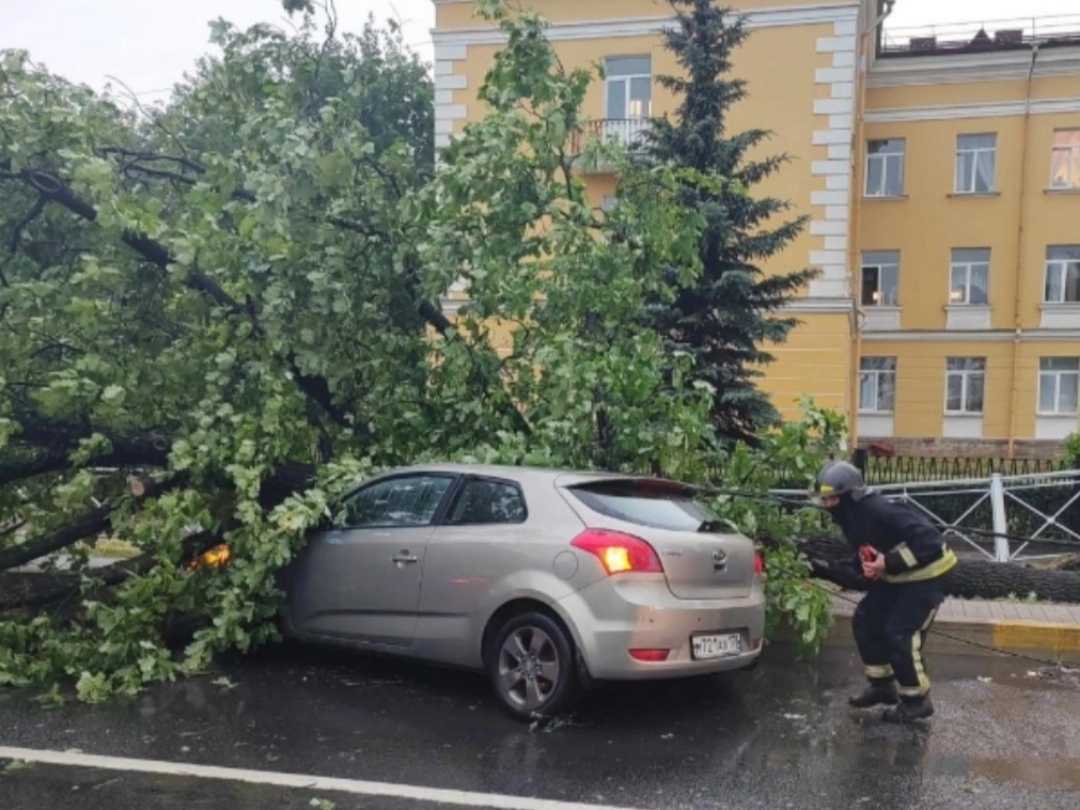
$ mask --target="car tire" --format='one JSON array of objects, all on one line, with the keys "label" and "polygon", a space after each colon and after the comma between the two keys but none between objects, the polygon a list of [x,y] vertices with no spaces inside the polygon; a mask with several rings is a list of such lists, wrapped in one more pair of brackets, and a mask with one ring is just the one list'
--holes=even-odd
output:
[{"label": "car tire", "polygon": [[572,639],[564,628],[550,616],[538,611],[530,611],[509,617],[495,630],[487,659],[487,668],[494,692],[504,708],[519,720],[553,715],[569,707],[577,695],[578,680],[576,655]]}]

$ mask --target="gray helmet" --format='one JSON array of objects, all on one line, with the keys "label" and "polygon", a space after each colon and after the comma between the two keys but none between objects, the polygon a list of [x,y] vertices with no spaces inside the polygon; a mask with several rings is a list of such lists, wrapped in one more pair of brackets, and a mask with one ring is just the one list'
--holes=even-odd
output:
[{"label": "gray helmet", "polygon": [[837,496],[850,495],[854,501],[861,501],[868,493],[862,474],[854,465],[841,461],[832,461],[825,465],[817,477],[815,487],[815,492],[819,497],[832,495]]}]

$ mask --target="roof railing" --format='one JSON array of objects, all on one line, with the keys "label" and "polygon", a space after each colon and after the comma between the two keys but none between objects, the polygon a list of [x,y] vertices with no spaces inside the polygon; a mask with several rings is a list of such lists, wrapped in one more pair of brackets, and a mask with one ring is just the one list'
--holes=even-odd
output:
[{"label": "roof railing", "polygon": [[890,28],[887,23],[882,33],[879,49],[879,57],[908,56],[963,52],[978,52],[1027,48],[1036,43],[1057,45],[1080,44],[1080,13],[1042,17],[1026,17],[939,24],[915,27]]}]

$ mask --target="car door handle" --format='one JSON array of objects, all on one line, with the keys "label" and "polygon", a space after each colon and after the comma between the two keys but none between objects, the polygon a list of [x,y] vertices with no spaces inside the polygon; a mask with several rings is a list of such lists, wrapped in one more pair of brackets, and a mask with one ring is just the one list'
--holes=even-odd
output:
[{"label": "car door handle", "polygon": [[414,564],[419,562],[419,558],[416,556],[409,553],[408,550],[403,550],[393,557],[392,560],[395,564],[401,565],[406,564]]}]

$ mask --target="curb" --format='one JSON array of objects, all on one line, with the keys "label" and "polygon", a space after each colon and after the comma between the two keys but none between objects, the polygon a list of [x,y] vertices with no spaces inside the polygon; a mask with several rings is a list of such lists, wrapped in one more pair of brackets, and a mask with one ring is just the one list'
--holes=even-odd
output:
[{"label": "curb", "polygon": [[[1021,620],[983,619],[971,618],[963,621],[938,620],[933,625],[926,643],[926,652],[931,653],[988,657],[1003,657],[990,648],[1041,658],[1066,664],[1080,664],[1080,625]],[[850,615],[834,614],[834,625],[825,643],[829,647],[854,647]],[[956,638],[947,638],[943,633]]]}]

